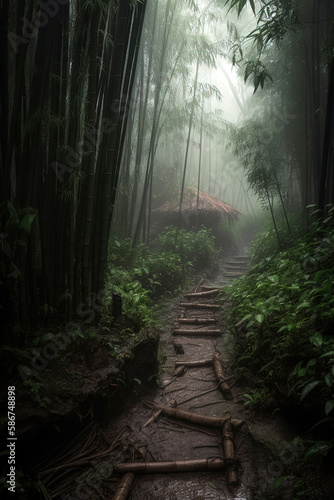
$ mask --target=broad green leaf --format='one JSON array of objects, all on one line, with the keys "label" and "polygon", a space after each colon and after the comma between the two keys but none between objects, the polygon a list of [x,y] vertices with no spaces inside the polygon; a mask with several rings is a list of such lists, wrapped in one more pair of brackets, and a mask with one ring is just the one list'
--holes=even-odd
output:
[{"label": "broad green leaf", "polygon": [[313,454],[317,454],[318,453],[324,456],[328,453],[329,450],[333,448],[333,443],[329,441],[330,442],[320,442],[311,447],[306,453],[305,456],[305,458]]},{"label": "broad green leaf", "polygon": [[302,392],[300,397],[301,401],[317,386],[320,382],[321,381],[314,381],[305,386]]},{"label": "broad green leaf", "polygon": [[262,324],[264,320],[264,315],[262,314],[257,314],[255,317],[256,321],[260,324]]},{"label": "broad green leaf", "polygon": [[274,491],[276,489],[285,481],[286,477],[284,476],[280,477],[278,477],[275,481],[272,487]]},{"label": "broad green leaf", "polygon": [[325,414],[328,415],[334,408],[334,400],[328,400],[325,405]]},{"label": "broad green leaf", "polygon": [[316,333],[316,334],[310,337],[309,339],[311,343],[317,347],[321,347],[323,343],[323,338],[321,334],[320,333]]},{"label": "broad green leaf", "polygon": [[334,356],[334,351],[330,351],[326,353],[324,353],[324,354],[319,357],[321,358],[330,356]]},{"label": "broad green leaf", "polygon": [[26,214],[21,221],[19,225],[19,228],[24,230],[28,233],[30,233],[31,226],[36,216],[36,214]]},{"label": "broad green leaf", "polygon": [[255,1],[253,0],[249,0],[249,2],[251,6],[253,12],[255,15]]},{"label": "broad green leaf", "polygon": [[326,374],[324,378],[325,378],[326,383],[328,387],[331,387],[333,384],[334,377],[332,371],[331,371],[327,374]]},{"label": "broad green leaf", "polygon": [[209,482],[208,485],[209,486],[212,488],[216,489],[217,487],[213,482]]}]

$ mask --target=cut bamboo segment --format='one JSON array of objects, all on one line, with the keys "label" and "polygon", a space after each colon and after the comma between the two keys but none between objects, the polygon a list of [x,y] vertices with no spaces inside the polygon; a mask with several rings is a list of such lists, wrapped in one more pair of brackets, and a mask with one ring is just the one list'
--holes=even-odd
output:
[{"label": "cut bamboo segment", "polygon": [[[161,409],[156,412],[155,412],[153,416],[152,416],[146,421],[142,427],[143,428],[150,424],[150,423],[154,421],[159,417],[163,410]],[[171,399],[168,404],[170,407],[175,408],[177,407],[177,403],[175,399]]]},{"label": "cut bamboo segment", "polygon": [[212,330],[206,329],[201,329],[203,330],[197,329],[182,329],[178,328],[180,329],[175,329],[174,328],[173,333],[177,335],[192,335],[201,336],[201,335],[205,336],[210,335],[214,336],[218,336],[222,334],[221,330],[213,329]]},{"label": "cut bamboo segment", "polygon": [[217,294],[219,291],[220,290],[216,288],[211,290],[201,292],[197,292],[186,294],[183,296],[187,298],[208,297],[213,296]]},{"label": "cut bamboo segment", "polygon": [[213,417],[195,414],[193,413],[178,409],[174,409],[167,406],[163,406],[155,405],[156,409],[162,409],[164,414],[170,417],[175,418],[193,423],[216,428],[222,428],[226,420],[230,418],[230,414],[226,413],[223,418]]},{"label": "cut bamboo segment", "polygon": [[213,362],[212,358],[207,360],[203,360],[189,361],[179,361],[175,363],[175,367],[177,368],[178,367],[184,366],[188,368],[197,367],[208,366],[212,364]]},{"label": "cut bamboo segment", "polygon": [[231,423],[232,427],[236,430],[240,429],[241,426],[245,424],[246,423],[242,420],[238,419],[231,419]]},{"label": "cut bamboo segment", "polygon": [[131,472],[127,472],[122,478],[113,497],[112,496],[112,500],[126,500],[130,491],[133,481],[135,477],[134,473]]},{"label": "cut bamboo segment", "polygon": [[176,368],[172,374],[172,376],[178,377],[182,376],[185,372],[186,366],[185,368],[185,364],[179,364]]},{"label": "cut bamboo segment", "polygon": [[195,308],[214,309],[218,309],[221,307],[217,304],[199,303],[193,303],[189,302],[183,303],[184,302],[180,303],[181,308],[182,307],[189,308]]},{"label": "cut bamboo segment", "polygon": [[216,319],[212,318],[207,319],[195,318],[179,318],[179,323],[184,324],[196,324],[200,325],[211,324],[216,323]]},{"label": "cut bamboo segment", "polygon": [[168,462],[157,462],[135,463],[128,463],[118,464],[115,470],[119,473],[130,472],[142,474],[159,473],[184,472],[206,471],[211,470],[222,470],[227,466],[223,459],[217,457],[215,458],[193,460],[174,461]]},{"label": "cut bamboo segment", "polygon": [[231,389],[226,381],[226,379],[223,367],[221,361],[219,352],[215,351],[213,359],[213,364],[216,377],[217,380],[219,384],[219,386],[223,394],[226,399],[232,399]]},{"label": "cut bamboo segment", "polygon": [[195,289],[195,293],[198,292],[199,288],[201,288],[201,287],[205,280],[205,278],[202,278],[198,284]]},{"label": "cut bamboo segment", "polygon": [[[227,460],[229,464],[231,459],[235,459],[235,455],[233,435],[232,425],[230,420],[227,420],[224,425],[222,431],[223,448],[224,452],[224,456]],[[234,464],[228,466],[228,471],[227,478],[229,486],[237,486],[239,482],[237,472]]]}]

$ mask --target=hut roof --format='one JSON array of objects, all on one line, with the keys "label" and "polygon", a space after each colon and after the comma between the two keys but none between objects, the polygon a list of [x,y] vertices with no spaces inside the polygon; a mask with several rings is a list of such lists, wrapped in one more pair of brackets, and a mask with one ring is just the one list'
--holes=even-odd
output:
[{"label": "hut roof", "polygon": [[[241,212],[230,205],[204,192],[199,191],[198,207],[197,204],[197,189],[192,187],[187,187],[184,193],[182,207],[182,213],[195,213],[199,211],[207,213],[211,213],[220,214],[220,216],[238,217],[241,213]],[[166,202],[162,205],[154,210],[154,212],[163,214],[164,213],[171,213],[179,211],[180,198],[179,196]]]}]

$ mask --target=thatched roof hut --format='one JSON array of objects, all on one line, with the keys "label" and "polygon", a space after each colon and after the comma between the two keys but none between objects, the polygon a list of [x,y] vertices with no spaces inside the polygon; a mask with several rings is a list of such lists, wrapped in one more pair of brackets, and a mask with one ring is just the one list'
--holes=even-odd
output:
[{"label": "thatched roof hut", "polygon": [[[187,187],[184,193],[181,213],[185,222],[193,224],[198,223],[205,224],[210,226],[224,218],[229,222],[235,222],[238,218],[241,212],[230,205],[202,191],[198,192],[197,188]],[[154,210],[155,214],[170,216],[175,215],[179,212],[180,196],[173,198]]]}]

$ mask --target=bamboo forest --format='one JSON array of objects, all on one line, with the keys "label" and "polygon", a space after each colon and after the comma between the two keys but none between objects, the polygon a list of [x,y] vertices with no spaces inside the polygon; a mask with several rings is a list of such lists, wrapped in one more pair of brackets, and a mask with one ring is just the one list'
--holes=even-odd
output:
[{"label": "bamboo forest", "polygon": [[334,2],[323,0],[0,0],[0,234],[1,498],[32,500],[333,500],[334,491]]}]

